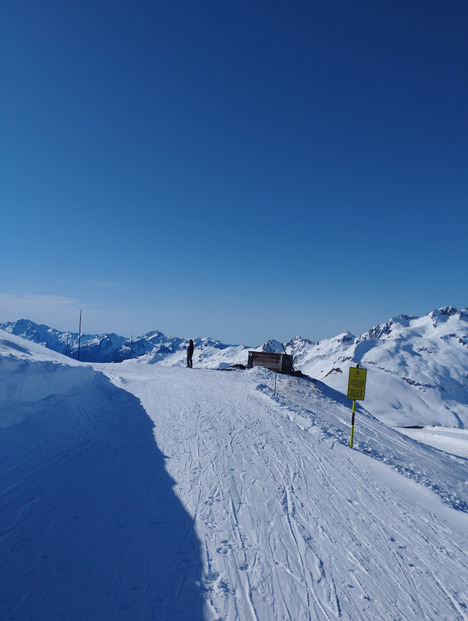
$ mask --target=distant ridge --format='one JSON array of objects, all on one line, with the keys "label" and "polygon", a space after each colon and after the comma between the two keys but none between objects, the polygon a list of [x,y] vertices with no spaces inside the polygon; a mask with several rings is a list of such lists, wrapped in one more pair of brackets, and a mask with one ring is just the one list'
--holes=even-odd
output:
[{"label": "distant ridge", "polygon": [[[159,362],[171,355],[181,351],[185,352],[189,342],[188,338],[167,337],[161,332],[156,330],[132,339],[128,339],[113,333],[105,334],[82,334],[80,346],[80,362],[120,362],[146,355],[150,355],[153,362]],[[62,332],[43,324],[38,324],[25,318],[14,322],[0,323],[0,328],[11,334],[21,337],[72,358],[77,359],[79,334],[74,332]],[[217,350],[224,350],[232,347],[219,341],[207,338],[194,339],[197,349],[211,347]]]},{"label": "distant ridge", "polygon": [[[293,356],[295,368],[341,392],[346,394],[348,369],[357,363],[369,369],[366,399],[362,405],[375,416],[392,425],[419,425],[438,424],[461,428],[468,427],[468,310],[446,306],[434,310],[422,317],[413,317],[402,314],[374,327],[357,337],[348,332],[317,342],[297,336],[284,345],[286,351]],[[188,338],[166,337],[161,331],[153,331],[131,340],[114,334],[81,335],[81,362],[119,362],[139,358],[150,363],[165,366],[185,366]],[[0,324],[1,329],[76,359],[78,347],[78,334],[65,332],[25,319]],[[227,345],[209,338],[197,338],[195,342],[194,367],[225,369],[237,364],[246,365],[249,347],[241,345]],[[283,344],[274,339],[255,349],[273,352],[282,352]]]}]

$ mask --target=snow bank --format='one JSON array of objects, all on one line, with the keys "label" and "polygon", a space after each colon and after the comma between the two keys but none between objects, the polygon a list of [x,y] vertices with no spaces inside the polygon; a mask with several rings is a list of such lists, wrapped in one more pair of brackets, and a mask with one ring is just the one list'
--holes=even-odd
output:
[{"label": "snow bank", "polygon": [[136,397],[112,385],[106,377],[90,368],[16,338],[0,334],[0,452],[2,456],[2,484],[0,495],[0,619],[39,621],[105,621],[143,621],[153,619],[202,619],[202,601],[198,585],[202,571],[200,546],[191,518],[173,492],[174,482],[166,472],[164,457],[155,444],[152,423]]}]

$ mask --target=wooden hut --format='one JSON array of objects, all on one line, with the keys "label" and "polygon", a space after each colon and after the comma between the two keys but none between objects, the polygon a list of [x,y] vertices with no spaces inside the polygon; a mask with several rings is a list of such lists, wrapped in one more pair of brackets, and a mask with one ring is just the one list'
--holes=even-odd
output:
[{"label": "wooden hut", "polygon": [[248,369],[257,366],[261,366],[273,371],[280,373],[293,374],[294,372],[292,361],[292,356],[284,353],[277,353],[253,351],[248,351]]}]

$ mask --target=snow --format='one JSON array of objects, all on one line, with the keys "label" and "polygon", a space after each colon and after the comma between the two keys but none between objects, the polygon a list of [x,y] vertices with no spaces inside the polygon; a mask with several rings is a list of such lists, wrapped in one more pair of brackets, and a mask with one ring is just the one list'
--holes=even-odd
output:
[{"label": "snow", "polygon": [[418,441],[447,452],[468,459],[468,430],[464,429],[459,429],[435,427],[425,427],[421,429],[412,429],[404,428],[399,430],[404,434]]},{"label": "snow", "polygon": [[361,367],[369,369],[366,396],[366,408],[381,420],[393,426],[436,425],[462,429],[468,427],[468,315],[466,311],[445,307],[420,318],[396,317],[376,327],[358,338],[346,334],[303,348],[295,359],[295,366],[305,373],[323,381],[346,395],[349,366],[359,362]]},{"label": "snow", "polygon": [[[348,332],[317,343],[296,336],[285,347],[293,357],[295,368],[323,382],[346,395],[349,367],[357,362],[369,370],[366,409],[385,423],[395,427],[410,426],[437,427],[464,429],[468,423],[468,309],[459,310],[452,307],[441,307],[420,318],[400,315],[374,327],[357,338]],[[156,330],[136,339],[127,340],[114,334],[96,335],[81,335],[81,360],[96,362],[117,362],[139,356],[141,361],[164,367],[184,367],[186,363],[186,351],[188,339],[168,337]],[[247,365],[248,348],[242,345],[227,345],[210,338],[196,338],[195,343],[194,363],[197,368],[224,369],[234,365]],[[26,320],[0,324],[8,332],[45,345],[51,349],[77,357],[78,335],[58,332],[52,328]],[[283,345],[279,341],[271,340],[255,350],[283,352]],[[418,438],[424,441],[425,434],[419,434]]]},{"label": "snow", "polygon": [[448,451],[423,445],[405,434],[432,430],[393,430],[358,405],[353,449],[349,449],[350,405],[342,394],[322,382],[273,374],[264,369],[237,371],[161,366],[144,358],[116,364],[81,364],[0,330],[0,441],[3,480],[0,510],[0,619],[8,621],[239,620],[468,619],[468,461],[452,451],[451,429],[435,428]]},{"label": "snow", "polygon": [[[461,476],[453,476],[454,459],[440,458],[429,449],[413,444],[369,417],[360,426],[360,450],[350,451],[344,437],[349,431],[349,410],[306,380],[280,378],[276,395],[272,375],[263,370],[236,372],[150,368],[133,363],[112,371],[113,381],[137,394],[155,423],[155,439],[167,458],[168,471],[177,482],[176,491],[194,520],[202,546],[207,619],[413,619],[463,618],[467,610],[466,570],[467,516],[450,508],[459,504],[467,511],[467,463],[456,461]],[[448,504],[415,480],[436,489],[442,476],[446,479],[440,493]],[[395,472],[399,469],[406,472],[406,478]]]},{"label": "snow", "polygon": [[109,380],[89,367],[2,333],[1,342],[0,450],[2,457],[2,478],[0,520],[0,620],[56,621],[162,619],[202,619],[202,600],[197,586],[202,572],[199,547],[192,520],[173,491],[173,483],[164,466],[164,457],[154,442],[151,421],[134,395],[114,387]]}]

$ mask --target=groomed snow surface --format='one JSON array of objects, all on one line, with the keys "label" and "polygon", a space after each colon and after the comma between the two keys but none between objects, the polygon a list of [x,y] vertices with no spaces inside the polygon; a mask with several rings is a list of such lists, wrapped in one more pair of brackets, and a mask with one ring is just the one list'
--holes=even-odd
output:
[{"label": "groomed snow surface", "polygon": [[354,449],[349,448],[350,406],[342,394],[317,381],[279,376],[265,370],[223,371],[162,367],[135,360],[117,364],[86,366],[1,331],[0,336],[0,438],[2,465],[0,520],[0,619],[7,621],[104,621],[325,620],[468,619],[468,460],[422,444],[374,419],[361,406],[357,410]]}]

